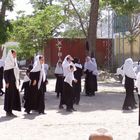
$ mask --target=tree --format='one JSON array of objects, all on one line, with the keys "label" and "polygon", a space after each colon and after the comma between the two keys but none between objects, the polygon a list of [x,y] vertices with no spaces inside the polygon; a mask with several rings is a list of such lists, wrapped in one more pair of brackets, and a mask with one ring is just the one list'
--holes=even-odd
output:
[{"label": "tree", "polygon": [[133,59],[134,55],[134,52],[133,54],[134,48],[133,50],[134,44],[134,43],[137,37],[140,33],[140,24],[139,15],[137,14],[133,15],[131,15],[130,18],[131,19],[130,22],[127,23],[128,28],[128,32],[130,33],[126,34],[125,32],[125,36],[128,41],[130,45],[131,50],[130,51],[131,54],[130,54]]},{"label": "tree", "polygon": [[92,56],[91,57],[95,56],[96,49],[96,45],[97,31],[98,14],[99,6],[99,0],[90,0],[90,4],[89,17],[87,31],[85,30],[84,26],[84,22],[82,20],[81,16],[75,6],[75,5],[72,0],[69,0],[75,11],[77,15],[81,26],[84,34],[86,37],[88,46],[87,50],[88,48],[88,55]]},{"label": "tree", "polygon": [[35,9],[36,10],[42,10],[46,8],[48,6],[53,4],[51,3],[55,0],[30,0],[31,3]]},{"label": "tree", "polygon": [[99,6],[99,0],[91,0],[90,16],[89,25],[88,31],[88,35],[87,39],[89,46],[89,51],[90,49],[89,53],[91,56],[92,58],[95,54],[96,50],[96,45],[97,31],[98,14]]},{"label": "tree", "polygon": [[14,32],[11,34],[11,38],[12,38],[20,43],[20,47],[23,58],[29,58],[33,56],[34,56],[34,54],[43,49],[44,43],[48,38],[50,38],[56,34],[57,34],[57,29],[59,29],[59,27],[63,22],[65,19],[65,15],[64,17],[61,13],[61,7],[53,5],[54,6],[48,6],[43,10],[36,12],[34,15],[30,16],[25,16],[24,14],[18,18],[17,19],[17,20],[12,22],[14,29],[13,27]]},{"label": "tree", "polygon": [[[9,33],[12,29],[12,25],[11,27],[10,21],[6,20],[5,21],[5,16],[6,10],[8,10],[12,11],[13,9],[13,0],[1,0],[0,3],[1,7],[0,12],[0,48],[2,45],[3,44],[7,41],[9,36]],[[2,55],[2,51],[0,54],[0,58]]]}]

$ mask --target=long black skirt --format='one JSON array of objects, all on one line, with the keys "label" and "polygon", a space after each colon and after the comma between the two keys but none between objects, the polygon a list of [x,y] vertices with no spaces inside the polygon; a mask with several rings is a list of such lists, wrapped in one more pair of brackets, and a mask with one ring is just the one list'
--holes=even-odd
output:
[{"label": "long black skirt", "polygon": [[29,90],[26,95],[25,105],[24,106],[27,112],[32,111],[30,110],[35,110],[39,112],[39,113],[43,113],[45,108],[45,96],[44,92],[45,94],[44,89],[45,83],[42,85],[41,86],[39,90],[37,87],[37,86],[30,85]]},{"label": "long black skirt", "polygon": [[126,76],[125,77],[125,84],[126,94],[124,102],[122,109],[124,109],[124,110],[129,108],[127,107],[131,107],[132,109],[135,108],[136,100],[135,102],[134,91],[134,79],[130,78]]},{"label": "long black skirt", "polygon": [[9,113],[13,112],[12,111],[12,110],[21,111],[21,105],[19,91],[18,92],[17,88],[15,84],[11,84],[10,82],[8,89],[7,87],[5,93],[4,106],[4,110]]},{"label": "long black skirt", "polygon": [[64,80],[62,76],[57,76],[56,84],[55,88],[55,92],[58,93],[62,93],[63,89],[63,82]]},{"label": "long black skirt", "polygon": [[45,94],[44,90],[45,82],[43,86],[42,84],[41,87],[38,92],[37,99],[38,97],[37,102],[38,106],[37,104],[38,107],[38,112],[40,113],[44,113],[45,107]]},{"label": "long black skirt", "polygon": [[0,89],[4,88],[3,87],[3,67],[0,67]]},{"label": "long black skirt", "polygon": [[92,73],[88,73],[86,76],[85,81],[85,91],[86,95],[94,94],[95,92],[96,90],[97,92],[97,76],[93,75]]},{"label": "long black skirt", "polygon": [[63,98],[65,105],[66,103],[67,109],[72,109],[73,107],[73,87],[71,87],[68,83],[64,82],[63,91]]},{"label": "long black skirt", "polygon": [[79,79],[77,83],[73,83],[73,87],[74,93],[73,92],[74,96],[73,94],[74,98],[74,103],[79,104],[80,100],[81,86],[81,79]]},{"label": "long black skirt", "polygon": [[34,110],[37,110],[38,108],[37,100],[38,96],[38,90],[37,86],[30,85],[29,90],[29,91],[26,95],[26,100],[25,104],[26,104],[25,106],[26,108],[25,107],[26,111]]}]

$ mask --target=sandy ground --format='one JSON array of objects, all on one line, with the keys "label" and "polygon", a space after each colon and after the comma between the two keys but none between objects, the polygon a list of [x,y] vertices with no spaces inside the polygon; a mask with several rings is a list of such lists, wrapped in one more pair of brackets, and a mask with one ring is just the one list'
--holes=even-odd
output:
[{"label": "sandy ground", "polygon": [[[39,115],[35,112],[30,115],[25,114],[23,109],[22,112],[13,112],[19,117],[13,118],[5,117],[5,113],[3,109],[3,98],[5,97],[0,97],[0,140],[88,140],[89,135],[97,129],[100,128],[106,128],[113,136],[114,140],[140,140],[139,132],[140,132],[138,125],[138,109],[131,111],[123,111],[121,110],[125,95],[123,86],[121,84],[114,81],[112,82],[99,82],[99,90],[94,97],[86,97],[82,92],[81,96],[81,100],[80,105],[74,107],[79,111],[71,113],[68,113],[64,110],[58,110],[59,99],[56,98],[56,94],[54,92],[55,80],[50,79],[46,95],[46,113],[48,114],[43,115]],[[137,101],[138,103],[137,94],[136,96]]]}]

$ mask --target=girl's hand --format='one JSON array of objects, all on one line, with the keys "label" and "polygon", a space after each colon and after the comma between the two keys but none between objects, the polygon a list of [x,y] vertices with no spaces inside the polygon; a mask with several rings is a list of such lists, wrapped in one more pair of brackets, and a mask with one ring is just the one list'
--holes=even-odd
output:
[{"label": "girl's hand", "polygon": [[36,81],[35,79],[33,82],[33,86],[35,86],[37,82]]},{"label": "girl's hand", "polygon": [[6,83],[6,88],[10,87],[9,86],[9,83]]}]

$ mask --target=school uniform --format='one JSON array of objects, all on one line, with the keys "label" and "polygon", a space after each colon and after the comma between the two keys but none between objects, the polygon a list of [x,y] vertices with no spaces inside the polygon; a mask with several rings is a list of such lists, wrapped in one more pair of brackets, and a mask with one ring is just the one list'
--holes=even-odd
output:
[{"label": "school uniform", "polygon": [[73,91],[74,93],[73,88],[73,81],[75,80],[73,72],[69,72],[66,76],[64,80],[64,84],[63,89],[64,98],[66,106],[67,111],[73,111],[74,110],[73,105],[74,104],[73,99]]},{"label": "school uniform", "polygon": [[[40,114],[44,114],[45,106],[45,97],[44,93],[45,93],[46,80],[46,76],[44,71],[44,67],[43,64],[40,64],[39,59],[39,58],[37,59],[36,57],[36,60],[34,64],[33,68],[30,72],[30,81],[28,101],[28,105],[26,109],[27,113],[29,114],[31,110],[35,110]],[[35,80],[36,82],[36,83],[34,86],[33,84]],[[38,55],[37,57],[39,57]]]},{"label": "school uniform", "polygon": [[4,79],[6,84],[9,84],[8,88],[7,86],[5,91],[4,106],[4,110],[6,111],[6,115],[10,116],[14,116],[14,113],[13,115],[12,110],[21,111],[21,107],[19,91],[18,92],[19,84],[19,70],[17,64],[16,58],[13,58],[11,50],[9,50],[7,57],[5,61],[4,72]]},{"label": "school uniform", "polygon": [[[62,61],[63,74],[64,78],[62,79],[64,79],[63,86],[63,90],[62,95],[60,101],[59,109],[60,107],[60,109],[64,107],[61,105],[66,105],[67,107],[67,111],[69,111],[74,110],[73,105],[74,101],[73,103],[74,96],[73,98],[73,88],[72,84],[73,78],[74,77],[73,72],[71,75],[70,72],[70,65],[72,65],[74,69],[75,72],[76,68],[73,62],[72,61],[73,60],[71,56],[69,55],[67,55],[64,59],[63,63]],[[72,62],[68,62],[67,59],[67,58],[71,59],[71,61]]]},{"label": "school uniform", "polygon": [[97,72],[98,74],[97,69],[97,65],[95,61],[91,61],[93,60],[89,57],[86,58],[89,59],[85,62],[84,67],[84,71],[86,75],[85,78],[85,92],[86,96],[94,96],[95,95],[95,91],[97,91]]},{"label": "school uniform", "polygon": [[124,67],[123,67],[125,78],[125,84],[124,86],[126,90],[126,95],[122,109],[125,110],[129,110],[130,108],[133,109],[137,107],[135,105],[136,103],[134,95],[134,79],[136,79],[136,75],[133,68],[133,60],[130,58],[129,58],[125,60]]},{"label": "school uniform", "polygon": [[60,94],[60,96],[61,96],[63,89],[63,83],[64,79],[63,74],[63,70],[62,66],[59,66],[57,62],[57,64],[55,69],[56,83],[55,87],[55,91],[57,94],[58,99]]},{"label": "school uniform", "polygon": [[82,71],[82,65],[77,63],[75,63],[76,71],[74,71],[74,76],[77,81],[76,83],[73,83],[74,89],[74,103],[76,103],[78,105],[80,101],[81,85],[81,81]]},{"label": "school uniform", "polygon": [[30,80],[27,74],[26,76],[25,74],[23,82],[21,89],[22,90],[24,90],[24,94],[23,97],[25,112],[26,112],[28,105],[29,101],[27,100],[31,97],[29,97],[30,93],[29,94],[30,88],[29,89],[30,84]]}]

